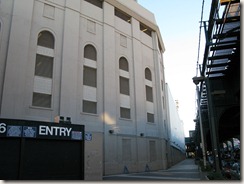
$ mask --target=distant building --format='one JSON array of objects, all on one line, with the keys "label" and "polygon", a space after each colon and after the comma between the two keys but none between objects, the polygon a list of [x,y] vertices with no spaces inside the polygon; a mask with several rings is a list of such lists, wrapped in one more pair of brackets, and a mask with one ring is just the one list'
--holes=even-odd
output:
[{"label": "distant building", "polygon": [[169,142],[171,146],[170,157],[171,160],[170,160],[172,164],[174,164],[180,161],[185,158],[185,143],[184,128],[183,121],[180,119],[178,111],[178,102],[174,100],[169,87],[167,83],[166,83],[167,103],[167,108],[168,116],[167,118],[169,122],[169,126],[171,126],[168,128],[169,132]]}]

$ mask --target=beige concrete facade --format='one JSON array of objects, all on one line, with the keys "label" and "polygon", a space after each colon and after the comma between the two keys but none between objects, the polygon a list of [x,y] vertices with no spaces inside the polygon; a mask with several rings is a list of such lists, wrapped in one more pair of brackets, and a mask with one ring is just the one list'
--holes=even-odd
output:
[{"label": "beige concrete facade", "polygon": [[[107,175],[127,172],[141,172],[148,170],[167,169],[170,165],[171,146],[169,142],[170,123],[167,117],[167,113],[163,56],[165,48],[153,14],[142,7],[136,1],[128,0],[104,0],[102,7],[98,7],[84,0],[23,0],[19,1],[9,0],[0,0],[0,117],[5,118],[33,120],[52,122],[56,116],[71,117],[72,123],[85,125],[85,130],[92,135],[92,139],[85,142],[85,180],[101,180],[103,175]],[[51,79],[42,79],[43,83],[38,83],[41,79],[34,76],[36,53],[53,57],[53,74]],[[51,96],[51,108],[35,107],[32,103],[34,91],[40,88],[41,84],[45,84],[44,88]],[[53,35],[55,42],[54,49],[43,48],[37,45],[38,35],[43,31],[48,31]],[[96,72],[96,88],[88,86],[83,84],[84,71],[85,67],[95,68]],[[84,48],[88,45],[92,45],[96,51],[96,62],[84,57]],[[88,113],[83,111],[83,99],[92,101],[96,103],[96,113]],[[121,76],[129,80],[129,95],[120,94],[120,84],[119,80]],[[119,61],[122,56],[128,63],[128,72],[120,71]],[[130,108],[130,118],[121,118],[120,107]],[[121,11],[130,18],[129,23],[115,15],[115,10]],[[153,102],[146,100],[147,96],[145,86],[149,86],[152,91]],[[145,69],[151,70],[151,80],[145,79]],[[144,30],[140,29],[140,25],[144,25],[151,33],[150,37]],[[153,122],[148,122],[147,113],[153,114]]]}]

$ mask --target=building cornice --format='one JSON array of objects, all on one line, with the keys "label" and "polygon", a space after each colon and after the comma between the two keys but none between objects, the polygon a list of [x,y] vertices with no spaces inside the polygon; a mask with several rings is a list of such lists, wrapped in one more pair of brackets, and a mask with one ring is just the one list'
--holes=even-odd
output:
[{"label": "building cornice", "polygon": [[133,4],[133,7],[137,7],[139,9],[144,10],[142,11],[149,13],[147,14],[151,14],[151,20],[146,17],[144,17],[137,12],[133,10],[129,7],[122,3],[122,2],[126,3],[125,0],[103,0],[106,2],[119,9],[123,11],[134,18],[135,19],[149,27],[154,31],[155,31],[158,37],[160,44],[162,48],[162,53],[164,53],[165,49],[164,43],[162,38],[161,35],[158,25],[156,23],[154,16],[155,15],[140,5],[136,2],[134,1],[130,1],[131,4]]}]

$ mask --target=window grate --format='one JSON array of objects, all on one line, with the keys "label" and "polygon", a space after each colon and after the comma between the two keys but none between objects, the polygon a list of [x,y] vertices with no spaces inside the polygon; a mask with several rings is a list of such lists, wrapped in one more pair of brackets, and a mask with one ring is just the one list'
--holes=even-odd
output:
[{"label": "window grate", "polygon": [[46,56],[42,55],[36,54],[35,72],[35,75],[38,76],[50,78],[52,78],[53,72],[53,58],[51,57]]},{"label": "window grate", "polygon": [[120,92],[121,94],[130,95],[129,86],[129,79],[125,78],[120,76]]},{"label": "window grate", "polygon": [[95,102],[83,100],[83,112],[94,114],[97,114],[97,102]]},{"label": "window grate", "polygon": [[131,119],[130,110],[130,109],[122,107],[120,107],[120,117],[123,118],[127,119]]},{"label": "window grate", "polygon": [[89,86],[93,87],[97,87],[97,73],[95,68],[91,68],[86,66],[84,66],[83,80],[83,84]]},{"label": "window grate", "polygon": [[103,0],[84,0],[87,2],[94,5],[95,6],[100,7],[98,8],[103,8]]},{"label": "window grate", "polygon": [[147,122],[155,123],[154,122],[154,114],[148,113],[147,114]]},{"label": "window grate", "polygon": [[34,91],[33,95],[32,106],[42,107],[47,108],[51,108],[51,95],[48,94],[36,93]]}]

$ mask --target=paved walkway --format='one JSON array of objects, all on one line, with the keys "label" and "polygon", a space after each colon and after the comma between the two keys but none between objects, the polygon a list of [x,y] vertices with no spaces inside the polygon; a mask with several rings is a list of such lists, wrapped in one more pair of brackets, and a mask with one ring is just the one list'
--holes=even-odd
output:
[{"label": "paved walkway", "polygon": [[166,170],[162,170],[149,172],[138,173],[124,174],[110,176],[106,176],[105,175],[104,180],[118,180],[116,181],[124,180],[131,181],[129,180],[140,181],[150,181],[154,180],[161,181],[165,180],[170,181],[197,181],[201,180],[201,175],[198,169],[198,165],[195,164],[195,160],[193,159],[187,159],[177,164]]}]

